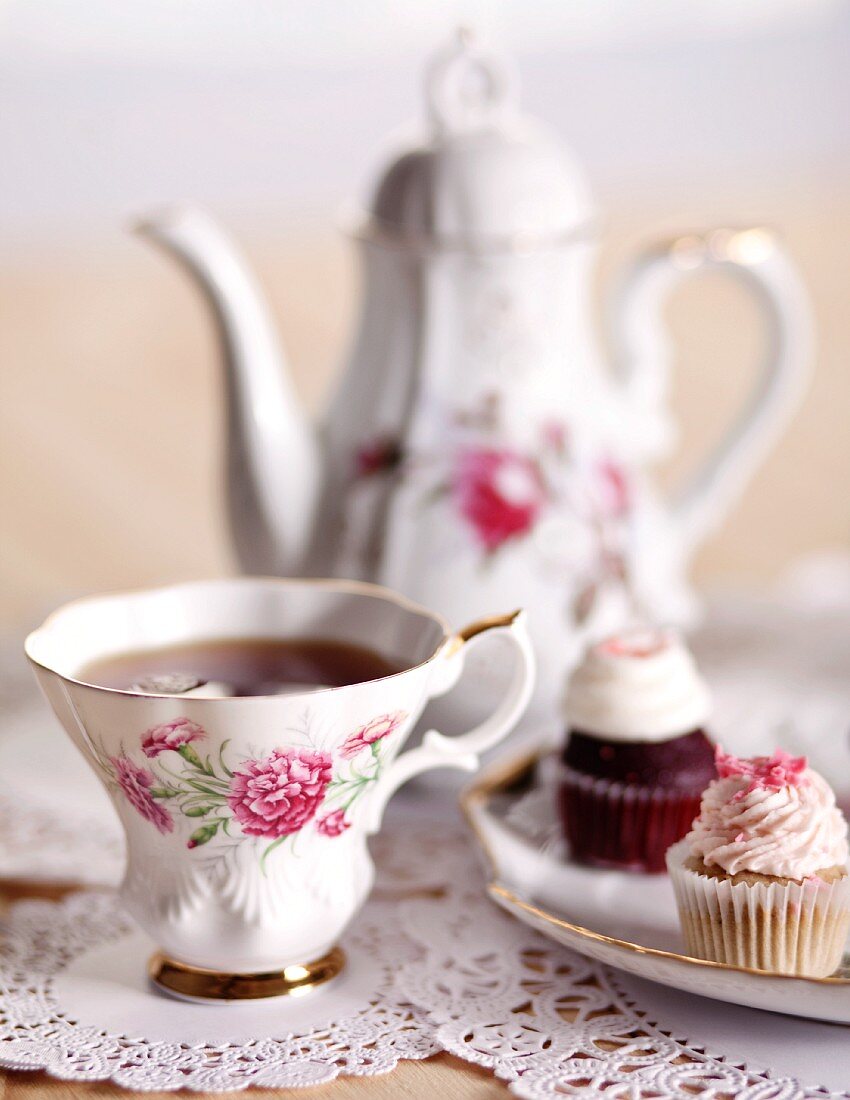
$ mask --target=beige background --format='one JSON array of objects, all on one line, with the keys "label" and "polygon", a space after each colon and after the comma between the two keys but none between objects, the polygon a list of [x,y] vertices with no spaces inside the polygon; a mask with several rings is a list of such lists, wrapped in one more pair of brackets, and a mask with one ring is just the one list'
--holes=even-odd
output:
[{"label": "beige background", "polygon": [[[0,491],[4,533],[0,547],[1,622],[5,628],[24,629],[58,600],[77,593],[224,572],[232,568],[219,495],[220,391],[213,332],[199,299],[181,274],[138,240],[116,236],[102,247],[30,252],[23,261],[0,268]],[[703,546],[693,566],[698,581],[730,580],[766,584],[797,556],[813,549],[849,547],[850,403],[850,305],[847,300],[850,203],[842,186],[813,184],[685,202],[674,194],[627,208],[624,202],[609,209],[600,264],[600,288],[636,243],[658,232],[704,225],[738,214],[737,223],[767,222],[780,230],[810,289],[818,321],[819,347],[813,383],[794,422],[716,536]],[[356,305],[357,273],[354,248],[328,224],[304,219],[241,238],[268,294],[300,389],[312,411],[318,409],[341,364]],[[672,394],[682,427],[680,450],[660,475],[669,481],[703,455],[741,400],[756,371],[761,336],[754,308],[741,291],[715,276],[703,278],[680,290],[668,310],[678,355]]]}]

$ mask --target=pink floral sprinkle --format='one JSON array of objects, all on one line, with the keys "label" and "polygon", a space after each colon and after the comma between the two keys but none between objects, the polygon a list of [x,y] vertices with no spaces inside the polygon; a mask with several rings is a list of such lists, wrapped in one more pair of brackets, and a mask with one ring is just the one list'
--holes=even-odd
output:
[{"label": "pink floral sprinkle", "polygon": [[718,744],[715,754],[715,759],[718,775],[721,779],[740,776],[749,780],[748,786],[737,793],[734,797],[736,801],[757,790],[777,790],[786,786],[797,787],[807,784],[808,780],[805,774],[808,764],[807,756],[795,757],[781,749],[776,750],[772,756],[756,756],[749,758],[740,758],[724,752]]},{"label": "pink floral sprinkle", "polygon": [[177,751],[181,746],[206,738],[206,734],[203,728],[186,717],[180,717],[171,721],[157,725],[149,729],[142,735],[141,746],[144,753],[148,758],[154,758],[164,751],[169,750]]}]

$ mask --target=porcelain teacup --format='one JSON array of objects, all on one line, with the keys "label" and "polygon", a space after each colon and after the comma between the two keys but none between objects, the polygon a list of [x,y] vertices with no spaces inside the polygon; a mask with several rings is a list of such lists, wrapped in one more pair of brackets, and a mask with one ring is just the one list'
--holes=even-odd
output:
[{"label": "porcelain teacup", "polygon": [[[525,709],[535,680],[533,659],[522,612],[485,620],[455,634],[439,616],[381,587],[356,582],[240,578],[182,584],[158,589],[82,599],[55,611],[26,641],[26,652],[53,710],[108,791],[124,827],[128,853],[122,896],[130,913],[160,948],[150,963],[155,982],[182,997],[225,1000],[272,996],[303,989],[334,976],[344,963],[337,940],[370,892],[374,871],[366,840],[379,830],[386,803],[401,784],[421,771],[444,766],[474,770],[480,754],[507,736]],[[371,646],[402,670],[376,680],[283,695],[243,697],[156,694],[98,686],[81,678],[81,670],[105,657],[203,639],[310,638]],[[430,730],[416,749],[399,752],[428,700],[449,690],[459,679],[470,645],[493,634],[507,636],[518,652],[513,677],[489,718],[469,732],[452,738]]]}]

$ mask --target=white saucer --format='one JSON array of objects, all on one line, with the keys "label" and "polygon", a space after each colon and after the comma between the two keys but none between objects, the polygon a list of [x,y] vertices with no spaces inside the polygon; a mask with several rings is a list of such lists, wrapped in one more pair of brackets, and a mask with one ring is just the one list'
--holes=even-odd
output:
[{"label": "white saucer", "polygon": [[685,954],[671,885],[666,875],[649,876],[582,867],[570,861],[560,837],[548,757],[527,756],[490,769],[463,797],[463,807],[490,868],[489,893],[495,901],[514,916],[564,945],[622,970],[681,990],[737,1004],[837,1023],[850,1024],[850,956],[835,977],[819,979],[789,977],[698,960]]}]

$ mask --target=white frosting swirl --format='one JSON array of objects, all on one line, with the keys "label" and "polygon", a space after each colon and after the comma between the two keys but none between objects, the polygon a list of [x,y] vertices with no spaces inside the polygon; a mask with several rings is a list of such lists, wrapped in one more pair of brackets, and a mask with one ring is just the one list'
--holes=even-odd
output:
[{"label": "white frosting swirl", "polygon": [[677,634],[667,630],[636,630],[613,637],[590,648],[569,683],[565,704],[567,725],[573,729],[614,741],[661,741],[687,733],[702,726],[710,714],[710,695],[689,651]]},{"label": "white frosting swirl", "polygon": [[828,783],[815,771],[806,767],[796,781],[777,786],[755,783],[749,774],[733,774],[713,781],[704,792],[700,812],[686,838],[692,854],[701,858],[709,866],[716,866],[730,874],[745,871],[801,881],[821,870],[846,864],[848,859],[847,824]]}]

